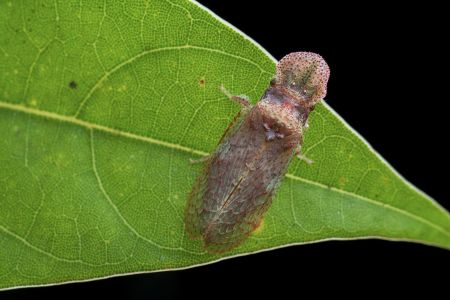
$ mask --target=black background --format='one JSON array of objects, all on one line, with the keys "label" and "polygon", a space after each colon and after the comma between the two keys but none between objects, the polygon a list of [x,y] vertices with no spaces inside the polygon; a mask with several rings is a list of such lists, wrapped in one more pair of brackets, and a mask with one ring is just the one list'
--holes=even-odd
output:
[{"label": "black background", "polygon": [[[449,112],[444,106],[448,100],[448,47],[444,44],[447,36],[444,25],[444,8],[424,4],[395,7],[378,3],[374,5],[345,5],[333,6],[320,2],[306,4],[301,1],[271,1],[270,5],[258,1],[221,1],[199,1],[255,40],[277,59],[292,51],[310,51],[322,54],[332,70],[326,101],[381,154],[402,175],[449,210],[448,171],[447,145]],[[283,298],[289,294],[297,298],[313,292],[317,297],[330,292],[337,296],[348,295],[385,295],[395,290],[403,294],[425,292],[430,296],[436,291],[445,291],[450,267],[450,253],[445,250],[417,244],[371,240],[328,242],[287,248],[229,260],[206,266],[182,271],[135,275],[90,282],[50,287],[13,290],[1,293],[0,299],[25,297],[44,298],[54,295],[89,296],[109,296],[149,298],[195,297],[202,295],[211,298],[246,294],[255,296],[273,293]]]}]

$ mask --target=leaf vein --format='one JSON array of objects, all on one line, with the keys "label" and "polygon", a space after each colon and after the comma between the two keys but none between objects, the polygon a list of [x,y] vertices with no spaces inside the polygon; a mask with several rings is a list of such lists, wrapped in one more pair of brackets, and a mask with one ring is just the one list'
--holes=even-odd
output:
[{"label": "leaf vein", "polygon": [[149,54],[167,51],[190,49],[208,51],[212,53],[216,53],[227,56],[244,61],[253,65],[259,69],[263,73],[273,74],[270,72],[265,70],[258,64],[251,60],[244,57],[223,51],[223,50],[199,46],[189,45],[182,45],[180,46],[173,46],[163,47],[147,50],[137,54],[122,62],[118,64],[109,70],[104,73],[97,81],[82,100],[77,110],[73,116],[78,117],[83,109],[87,101],[91,98],[93,94],[102,84],[106,79],[120,69],[129,64]]},{"label": "leaf vein", "polygon": [[100,266],[88,263],[84,261],[78,260],[72,260],[60,257],[53,254],[52,253],[40,248],[35,246],[29,242],[24,238],[18,235],[4,227],[4,226],[0,225],[0,230],[1,230],[6,234],[14,238],[19,241],[26,246],[35,251],[45,255],[58,261],[60,261],[68,263],[78,263],[89,266]]},{"label": "leaf vein", "polygon": [[102,125],[97,124],[70,116],[60,115],[56,113],[31,108],[23,105],[4,102],[0,101],[0,108],[16,111],[62,122],[77,125],[89,129],[93,129],[104,132],[133,139],[168,148],[173,149],[197,155],[204,156],[208,155],[208,153],[178,144],[168,142],[141,135]]},{"label": "leaf vein", "polygon": [[440,226],[433,223],[428,220],[407,211],[391,205],[384,203],[350,192],[332,187],[327,186],[321,183],[313,181],[303,178],[297,176],[293,174],[285,174],[286,178],[298,181],[330,190],[347,196],[354,197],[362,201],[388,209],[392,210],[400,214],[402,214],[408,217],[425,224],[444,234],[450,238],[450,232]]},{"label": "leaf vein", "polygon": [[[105,126],[92,123],[70,116],[64,116],[51,112],[43,111],[17,104],[14,104],[0,101],[0,108],[21,112],[59,121],[65,122],[84,127],[91,130],[96,130],[137,140],[189,153],[202,156],[208,155],[208,153],[203,151],[180,145],[129,132],[123,131]],[[323,184],[302,178],[292,174],[286,174],[286,177],[295,180],[329,189],[333,191],[357,198],[364,201],[393,210],[399,213],[414,219],[435,229],[450,237],[450,232],[440,226],[433,223],[421,217],[414,214],[393,206],[373,200],[357,194],[332,187],[329,187]]]},{"label": "leaf vein", "polygon": [[137,237],[152,245],[161,249],[169,250],[174,251],[174,250],[179,251],[187,252],[193,254],[205,254],[203,253],[192,252],[180,247],[176,248],[172,247],[168,247],[161,245],[146,237],[141,234],[132,226],[128,222],[114,203],[107,192],[104,187],[97,168],[95,151],[94,136],[94,129],[90,129],[90,145],[92,160],[92,168],[96,178],[98,185],[108,204],[112,207],[116,214],[126,227]]}]

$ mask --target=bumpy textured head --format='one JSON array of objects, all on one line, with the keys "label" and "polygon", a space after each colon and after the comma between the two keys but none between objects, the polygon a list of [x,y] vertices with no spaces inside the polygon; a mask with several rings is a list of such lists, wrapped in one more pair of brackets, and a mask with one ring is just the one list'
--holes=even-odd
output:
[{"label": "bumpy textured head", "polygon": [[317,54],[309,52],[295,52],[287,55],[281,59],[277,65],[276,82],[290,89],[300,96],[310,108],[318,102],[326,96],[327,84],[330,72],[327,64],[321,56]]}]

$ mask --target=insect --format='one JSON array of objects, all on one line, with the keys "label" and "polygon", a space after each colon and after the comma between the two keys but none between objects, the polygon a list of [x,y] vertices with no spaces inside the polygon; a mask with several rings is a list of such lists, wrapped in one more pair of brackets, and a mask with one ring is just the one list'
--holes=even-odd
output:
[{"label": "insect", "polygon": [[242,108],[222,137],[215,151],[203,160],[205,164],[203,171],[198,177],[190,194],[185,211],[185,221],[186,229],[192,239],[202,239],[206,250],[212,253],[220,253],[230,250],[239,245],[259,226],[286,171],[290,161],[296,155],[301,158],[300,150],[302,145],[304,128],[306,128],[309,114],[317,103],[325,96],[329,73],[328,66],[321,56],[308,52],[296,52],[287,55],[278,62],[275,75],[260,101],[253,105],[244,97],[232,95],[222,87],[230,99],[240,104]]}]

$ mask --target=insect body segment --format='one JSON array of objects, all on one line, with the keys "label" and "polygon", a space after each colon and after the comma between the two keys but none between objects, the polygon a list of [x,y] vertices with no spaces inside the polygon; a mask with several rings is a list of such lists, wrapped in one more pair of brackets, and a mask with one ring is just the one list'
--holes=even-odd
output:
[{"label": "insect body segment", "polygon": [[290,161],[301,144],[303,136],[303,128],[307,121],[309,113],[317,102],[325,95],[329,72],[326,64],[321,57],[313,53],[297,52],[288,55],[278,63],[276,78],[271,83],[261,100],[254,106],[238,97],[228,96],[245,107],[233,122],[208,160],[203,171],[197,179],[189,198],[185,213],[186,228],[191,237],[203,240],[206,250],[214,253],[227,251],[242,243],[259,225],[264,215],[270,206],[272,198],[286,171]]}]

